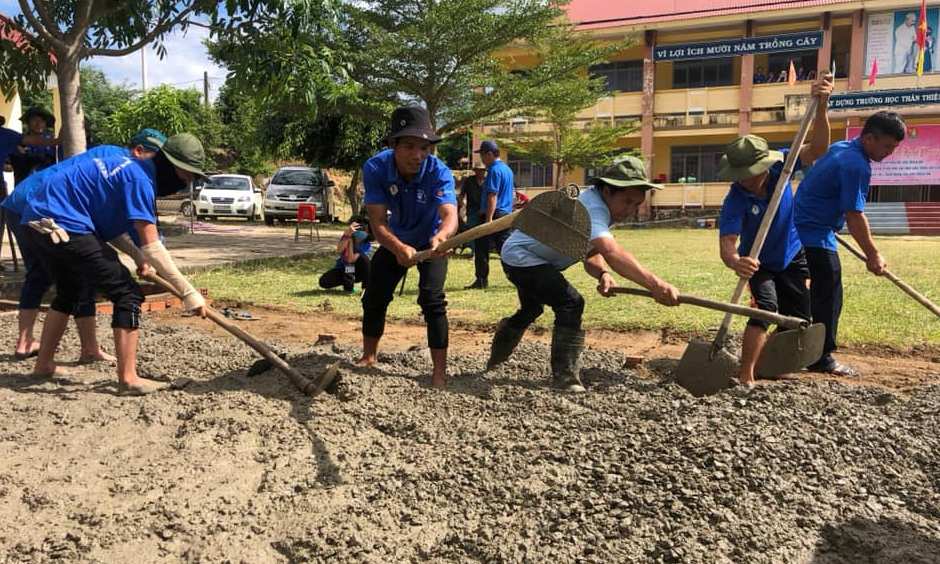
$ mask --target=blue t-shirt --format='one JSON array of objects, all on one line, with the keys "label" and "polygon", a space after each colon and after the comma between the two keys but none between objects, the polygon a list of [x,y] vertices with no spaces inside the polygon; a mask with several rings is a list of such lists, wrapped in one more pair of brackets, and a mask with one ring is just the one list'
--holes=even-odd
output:
[{"label": "blue t-shirt", "polygon": [[[560,271],[566,269],[578,261],[558,252],[519,230],[514,230],[502,245],[501,260],[510,266],[519,267],[534,267],[548,264]],[[594,187],[581,192],[578,200],[584,205],[588,212],[591,224],[590,241],[605,237],[613,237],[609,228],[612,222],[610,212],[600,192]]]},{"label": "blue t-shirt", "polygon": [[0,204],[4,208],[19,215],[23,214],[27,203],[33,191],[42,184],[44,178],[60,170],[67,168],[84,159],[99,157],[100,158],[116,156],[130,156],[130,150],[126,148],[112,145],[100,145],[30,175],[23,181],[16,185],[14,191],[4,200]]},{"label": "blue t-shirt", "polygon": [[815,163],[799,186],[796,194],[794,221],[804,247],[823,248],[836,251],[835,233],[844,228],[846,212],[855,211],[864,212],[871,176],[870,160],[864,152],[860,137],[854,140],[838,142],[829,147],[828,152]]},{"label": "blue t-shirt", "polygon": [[396,237],[404,243],[419,249],[426,247],[441,225],[439,206],[446,204],[456,205],[455,184],[451,171],[441,160],[430,154],[422,164],[418,173],[410,182],[406,182],[398,173],[392,149],[386,149],[369,159],[363,167],[363,180],[365,187],[364,204],[369,205],[385,205],[390,212],[389,227]]},{"label": "blue t-shirt", "polygon": [[2,168],[10,154],[13,154],[22,139],[22,135],[15,131],[4,127],[0,127],[0,187],[6,186],[3,177]]},{"label": "blue t-shirt", "polygon": [[[766,199],[759,198],[746,190],[737,182],[733,183],[722,205],[719,222],[720,235],[741,235],[738,251],[741,256],[747,255],[750,251],[764,216],[774,189],[784,168],[784,162],[780,161],[770,167],[767,182],[768,195]],[[793,222],[793,203],[794,199],[791,185],[788,181],[782,194],[779,207],[767,235],[759,257],[762,268],[772,272],[780,272],[786,269],[802,247],[798,233]],[[802,164],[798,158],[794,170],[801,170]],[[783,149],[784,157],[790,150]]]},{"label": "blue t-shirt", "polygon": [[[371,252],[372,248],[372,242],[368,240],[368,236],[365,236],[359,243],[354,240],[355,248],[354,253],[356,254],[368,256]],[[341,253],[334,266],[338,268],[343,268],[346,264]]]},{"label": "blue t-shirt", "polygon": [[123,156],[84,159],[46,177],[28,201],[22,217],[22,223],[43,218],[52,218],[61,227],[70,233],[81,234],[96,233],[102,240],[109,240],[128,231],[131,221],[156,222],[154,182],[148,170],[152,168],[152,163]]},{"label": "blue t-shirt", "polygon": [[488,167],[486,177],[482,189],[480,209],[484,214],[488,212],[488,196],[496,193],[496,212],[506,215],[512,213],[514,201],[514,178],[513,173],[509,166],[501,160],[497,159]]}]

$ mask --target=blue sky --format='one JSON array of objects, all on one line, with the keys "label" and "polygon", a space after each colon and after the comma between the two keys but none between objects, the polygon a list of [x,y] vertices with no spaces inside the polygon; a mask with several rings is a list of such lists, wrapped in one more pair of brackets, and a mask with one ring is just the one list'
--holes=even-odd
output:
[{"label": "blue sky", "polygon": [[[203,72],[208,71],[210,79],[210,98],[214,98],[225,77],[226,71],[212,63],[202,42],[208,35],[208,30],[192,26],[184,33],[177,31],[164,39],[168,54],[161,61],[151,46],[146,47],[147,71],[148,86],[155,86],[161,84],[171,84],[178,87],[195,87],[201,91]],[[141,56],[139,51],[124,57],[97,57],[89,60],[87,64],[91,64],[101,69],[110,80],[118,83],[125,82],[131,87],[141,88]],[[10,16],[21,14],[16,0],[0,0],[0,13]]]}]

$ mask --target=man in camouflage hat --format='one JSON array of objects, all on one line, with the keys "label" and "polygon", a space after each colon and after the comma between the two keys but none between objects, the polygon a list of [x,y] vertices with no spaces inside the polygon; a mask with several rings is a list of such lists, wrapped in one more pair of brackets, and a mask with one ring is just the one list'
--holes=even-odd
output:
[{"label": "man in camouflage hat", "polygon": [[[719,176],[733,182],[721,209],[719,223],[721,260],[740,277],[748,279],[751,294],[758,308],[810,320],[809,272],[806,255],[794,222],[794,198],[792,188],[788,180],[758,259],[753,259],[748,256],[783,168],[788,149],[780,151],[771,150],[766,140],[752,134],[737,139],[727,146],[720,163]],[[827,151],[831,133],[827,114],[828,98],[832,90],[831,75],[826,74],[813,85],[811,94],[820,98],[811,141],[801,148],[794,171],[807,167]],[[766,341],[768,323],[750,318],[743,336],[739,381],[747,387],[754,386],[755,368]]]},{"label": "man in camouflage hat", "polygon": [[[520,341],[527,327],[541,315],[546,305],[553,309],[556,317],[551,346],[551,365],[554,382],[559,388],[573,392],[585,392],[579,373],[585,335],[581,327],[585,301],[576,289],[567,281],[562,272],[576,262],[517,230],[504,243],[501,254],[503,268],[508,278],[516,287],[521,306],[515,314],[500,321],[491,347],[488,368],[492,368],[508,359]],[[647,190],[662,188],[647,178],[643,161],[628,155],[621,158],[593,179],[593,186],[580,194],[579,201],[586,207],[591,221],[590,250],[584,262],[585,270],[598,280],[598,292],[608,297],[616,284],[611,270],[651,291],[659,303],[671,306],[678,305],[678,290],[642,266],[636,258],[616,241],[610,229],[611,225],[631,217],[645,200]]]}]

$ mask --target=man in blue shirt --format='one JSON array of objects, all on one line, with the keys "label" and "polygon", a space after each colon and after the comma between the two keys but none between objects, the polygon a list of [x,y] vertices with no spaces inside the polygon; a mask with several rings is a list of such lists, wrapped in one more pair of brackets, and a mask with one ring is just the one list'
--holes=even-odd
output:
[{"label": "man in blue shirt", "polygon": [[[580,379],[580,358],[584,348],[584,332],[581,327],[585,303],[583,298],[561,273],[576,262],[518,230],[510,235],[503,246],[501,256],[504,271],[517,290],[520,306],[515,314],[500,321],[493,339],[487,367],[492,368],[507,360],[516,348],[528,326],[542,314],[546,305],[554,309],[555,319],[551,347],[551,367],[555,386],[570,392],[584,392],[585,388]],[[647,190],[662,188],[648,181],[643,162],[634,156],[622,158],[601,172],[594,180],[594,187],[582,192],[578,200],[586,207],[591,221],[590,250],[584,262],[585,270],[599,281],[598,290],[603,296],[610,296],[615,283],[610,270],[650,290],[657,302],[671,306],[678,305],[678,290],[643,267],[638,260],[615,240],[610,230],[612,224],[632,216],[645,200]]]},{"label": "man in blue shirt", "polygon": [[[118,156],[132,156],[138,159],[145,160],[153,158],[167,139],[162,133],[153,129],[143,129],[132,138],[128,147],[101,145],[30,175],[0,204],[17,241],[26,271],[20,294],[18,318],[18,338],[14,354],[18,360],[37,355],[40,344],[33,339],[33,331],[42,297],[52,285],[51,277],[43,267],[36,252],[30,245],[25,232],[28,227],[21,225],[21,218],[31,194],[41,185],[44,179],[85,159]],[[96,309],[94,288],[86,284],[73,314],[81,342],[80,362],[91,362],[100,360],[113,361],[114,357],[102,351],[97,342],[95,317]]]},{"label": "man in blue shirt", "polygon": [[[373,256],[368,284],[363,296],[363,355],[359,361],[360,365],[368,366],[376,362],[378,344],[383,334],[387,308],[393,297],[395,287],[409,268],[415,264],[414,256],[418,250],[433,249],[457,231],[457,205],[454,179],[451,172],[442,161],[430,153],[433,145],[440,141],[424,109],[417,107],[402,107],[393,111],[388,142],[390,147],[369,159],[363,167],[364,201],[369,216],[371,232],[381,246]],[[446,382],[448,331],[445,294],[443,289],[447,271],[447,258],[438,252],[432,259],[417,264],[419,275],[419,301],[427,327],[427,336],[433,364],[432,385],[442,388]]]},{"label": "man in blue shirt", "polygon": [[[487,140],[482,142],[476,153],[480,154],[482,162],[487,168],[486,177],[482,188],[479,224],[484,224],[512,213],[514,201],[514,179],[512,170],[499,158],[500,150],[495,142]],[[494,247],[499,253],[504,242],[509,235],[510,230],[506,230],[475,240],[474,247],[475,281],[464,289],[484,289],[488,287],[489,265],[489,251]]]},{"label": "man in blue shirt", "polygon": [[869,271],[879,276],[884,274],[886,265],[873,240],[868,222],[864,212],[871,176],[871,161],[879,162],[891,155],[906,136],[906,124],[896,112],[879,111],[867,119],[860,137],[853,140],[835,143],[807,174],[796,193],[794,221],[807,255],[811,279],[811,304],[813,320],[827,326],[823,357],[808,370],[842,376],[856,376],[859,372],[834,360],[831,353],[837,348],[836,340],[843,299],[840,262],[834,234],[846,226],[865,254]]},{"label": "man in blue shirt", "polygon": [[[155,195],[175,191],[198,176],[204,176],[201,167],[205,156],[201,143],[191,134],[179,134],[167,140],[159,154],[151,161],[122,156],[85,159],[46,177],[31,196],[23,213],[23,223],[29,226],[26,237],[39,254],[56,287],[56,293],[44,325],[34,374],[46,377],[55,373],[54,355],[71,313],[77,305],[84,286],[90,283],[113,303],[112,323],[117,361],[118,388],[123,394],[140,395],[163,389],[167,385],[138,377],[136,366],[136,356],[139,333],[140,308],[143,298],[140,288],[106,242],[110,242],[133,257],[141,275],[154,269],[174,286],[182,296],[184,307],[205,316],[205,301],[180,272],[159,239],[156,227]],[[129,226],[133,227],[141,243],[139,250],[127,234]],[[169,182],[161,182],[167,175],[159,171],[167,168],[172,177]],[[151,171],[151,163],[157,170],[155,183]]]},{"label": "man in blue shirt", "polygon": [[319,286],[324,289],[330,289],[342,286],[347,293],[355,293],[355,283],[360,281],[363,285],[363,290],[367,286],[370,268],[370,259],[369,254],[372,248],[371,238],[367,221],[360,217],[354,217],[340,239],[337,245],[337,250],[340,254],[333,268],[323,274],[319,279]]},{"label": "man in blue shirt", "polygon": [[[780,176],[789,150],[771,151],[765,139],[749,134],[729,144],[721,160],[719,174],[723,179],[734,181],[722,205],[719,223],[721,260],[741,277],[749,280],[750,292],[759,309],[810,320],[810,297],[807,283],[809,272],[804,252],[793,221],[793,192],[789,180],[783,189],[779,206],[757,260],[748,256]],[[811,142],[801,148],[794,171],[810,166],[829,146],[831,132],[827,111],[832,82],[828,76],[813,85],[812,95],[819,98]],[[743,336],[739,382],[748,387],[754,386],[756,365],[766,341],[767,322],[750,318]]]}]

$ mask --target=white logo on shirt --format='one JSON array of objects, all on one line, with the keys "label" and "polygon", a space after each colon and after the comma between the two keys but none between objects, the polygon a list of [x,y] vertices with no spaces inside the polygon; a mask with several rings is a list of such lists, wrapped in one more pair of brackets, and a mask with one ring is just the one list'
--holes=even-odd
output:
[{"label": "white logo on shirt", "polygon": [[132,163],[131,159],[125,157],[121,163],[113,169],[109,171],[106,166],[103,160],[99,158],[95,158],[93,159],[102,177],[106,179],[110,178]]},{"label": "white logo on shirt", "polygon": [[393,184],[388,187],[389,192],[392,196],[396,196],[398,192],[398,188],[397,185]]},{"label": "white logo on shirt", "polygon": [[423,190],[419,190],[417,191],[416,192],[416,197],[417,203],[422,204],[426,204],[427,202],[427,194]]},{"label": "white logo on shirt", "polygon": [[754,215],[759,215],[760,211],[760,209],[758,205],[754,204],[751,209],[751,213]]}]

